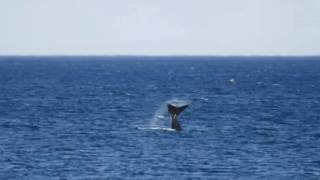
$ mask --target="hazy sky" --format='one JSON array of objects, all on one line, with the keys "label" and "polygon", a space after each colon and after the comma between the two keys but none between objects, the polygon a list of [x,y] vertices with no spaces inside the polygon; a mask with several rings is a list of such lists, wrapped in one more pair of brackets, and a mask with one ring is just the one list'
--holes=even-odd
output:
[{"label": "hazy sky", "polygon": [[23,55],[320,55],[320,0],[0,0],[0,54]]}]

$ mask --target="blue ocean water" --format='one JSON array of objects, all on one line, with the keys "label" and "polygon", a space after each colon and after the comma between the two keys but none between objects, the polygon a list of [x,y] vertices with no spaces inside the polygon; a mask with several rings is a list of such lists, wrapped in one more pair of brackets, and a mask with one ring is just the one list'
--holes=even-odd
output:
[{"label": "blue ocean water", "polygon": [[[31,180],[60,179],[192,179],[320,179],[320,57],[123,57],[0,57],[0,179],[26,179]],[[170,131],[170,122],[165,103],[177,101],[191,104],[182,114],[180,121],[183,129],[181,132]]]}]

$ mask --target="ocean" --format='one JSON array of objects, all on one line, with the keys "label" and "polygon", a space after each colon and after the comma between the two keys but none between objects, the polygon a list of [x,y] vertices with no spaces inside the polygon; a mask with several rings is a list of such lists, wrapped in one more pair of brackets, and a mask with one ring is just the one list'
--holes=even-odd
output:
[{"label": "ocean", "polygon": [[[150,57],[134,57],[120,56],[100,57],[96,56],[78,57],[28,57],[2,56],[0,60],[0,180],[44,180],[131,179],[187,179],[245,179],[291,179],[320,179],[320,57]],[[189,104],[188,108],[180,115],[180,122],[183,130],[179,132],[170,129],[171,121],[166,108],[167,104],[174,102]]]}]

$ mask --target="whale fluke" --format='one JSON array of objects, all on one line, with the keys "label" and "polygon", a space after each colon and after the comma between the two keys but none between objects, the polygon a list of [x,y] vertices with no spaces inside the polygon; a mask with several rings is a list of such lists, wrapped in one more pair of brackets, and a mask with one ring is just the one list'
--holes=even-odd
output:
[{"label": "whale fluke", "polygon": [[178,106],[176,106],[171,104],[167,104],[168,110],[169,114],[170,113],[172,120],[171,128],[177,130],[177,131],[181,131],[182,129],[179,123],[178,118],[179,114],[190,105]]}]

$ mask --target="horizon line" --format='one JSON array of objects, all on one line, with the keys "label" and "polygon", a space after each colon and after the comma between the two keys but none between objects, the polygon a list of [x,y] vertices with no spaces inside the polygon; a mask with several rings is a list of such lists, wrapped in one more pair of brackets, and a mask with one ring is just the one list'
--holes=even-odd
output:
[{"label": "horizon line", "polygon": [[6,54],[1,55],[0,53],[0,57],[320,57],[320,53],[319,55],[314,54],[316,55],[149,55],[145,54],[137,55],[129,55],[131,54],[123,55],[120,54],[116,55],[105,55],[95,54],[97,55],[91,54],[84,55],[70,54],[53,54],[35,55],[29,54],[31,55],[21,55],[17,54],[17,55],[10,54],[6,55]]}]

